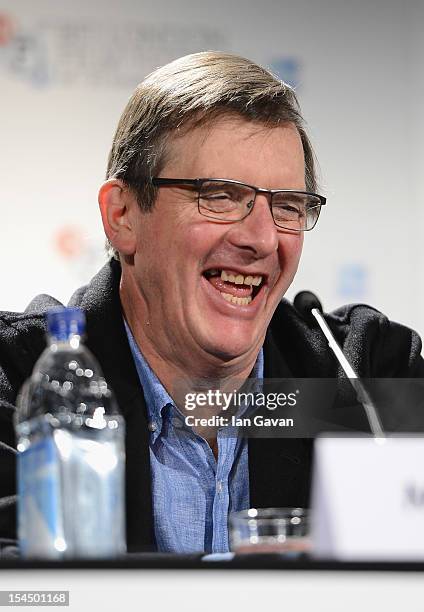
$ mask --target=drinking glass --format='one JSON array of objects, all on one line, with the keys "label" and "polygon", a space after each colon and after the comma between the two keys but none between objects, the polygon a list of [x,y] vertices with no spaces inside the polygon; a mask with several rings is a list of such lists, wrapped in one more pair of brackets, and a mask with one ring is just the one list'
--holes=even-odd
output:
[{"label": "drinking glass", "polygon": [[309,516],[308,511],[302,508],[272,508],[260,509],[252,508],[230,514],[229,521],[231,550],[237,554],[248,553],[282,553],[291,556],[297,556],[310,550],[309,527]]}]

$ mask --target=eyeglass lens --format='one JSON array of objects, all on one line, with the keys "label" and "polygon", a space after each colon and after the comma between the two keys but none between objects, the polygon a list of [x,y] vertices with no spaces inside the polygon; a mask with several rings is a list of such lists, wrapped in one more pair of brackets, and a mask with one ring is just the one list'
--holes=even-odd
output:
[{"label": "eyeglass lens", "polygon": [[[215,180],[202,182],[199,192],[199,212],[208,217],[223,221],[233,221],[240,220],[247,216],[252,208],[256,197],[256,191],[251,187],[241,184]],[[300,231],[312,229],[317,221],[320,212],[321,202],[317,196],[298,192],[281,192],[272,193],[272,212],[275,224],[282,228]]]}]

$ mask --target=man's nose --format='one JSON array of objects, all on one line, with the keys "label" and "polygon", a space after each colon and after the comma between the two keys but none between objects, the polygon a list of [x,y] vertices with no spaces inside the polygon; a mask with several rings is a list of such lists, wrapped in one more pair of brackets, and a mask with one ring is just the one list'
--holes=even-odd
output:
[{"label": "man's nose", "polygon": [[271,211],[268,197],[260,193],[256,197],[253,209],[248,216],[232,225],[227,235],[228,239],[233,245],[246,250],[251,250],[257,259],[267,257],[278,249],[278,232]]}]

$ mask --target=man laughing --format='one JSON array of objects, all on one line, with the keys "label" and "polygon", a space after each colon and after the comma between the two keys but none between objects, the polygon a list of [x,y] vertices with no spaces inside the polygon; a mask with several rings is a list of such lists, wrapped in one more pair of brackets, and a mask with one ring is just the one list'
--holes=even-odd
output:
[{"label": "man laughing", "polygon": [[[193,380],[215,381],[215,387],[226,388],[226,381],[286,377],[338,377],[338,366],[318,331],[309,329],[290,303],[282,299],[297,272],[305,232],[314,229],[326,198],[317,193],[314,158],[294,91],[260,66],[244,58],[212,51],[183,57],[152,73],[137,87],[121,117],[110,152],[106,182],[100,187],[99,204],[111,258],[90,284],[74,293],[69,305],[82,307],[87,317],[87,345],[97,357],[126,419],[126,467],[127,543],[129,551],[148,549],[181,553],[228,551],[228,513],[252,507],[308,506],[312,445],[310,439],[247,439],[218,428],[191,427],[184,422],[184,404],[178,400],[178,385],[192,390]],[[2,450],[0,536],[14,538],[14,437],[11,422],[17,393],[44,347],[44,313],[58,303],[52,297],[38,296],[24,313],[3,313],[0,322],[0,407]],[[391,322],[372,308],[351,305],[325,317],[361,376],[414,376],[423,374],[420,339],[414,332]]]}]

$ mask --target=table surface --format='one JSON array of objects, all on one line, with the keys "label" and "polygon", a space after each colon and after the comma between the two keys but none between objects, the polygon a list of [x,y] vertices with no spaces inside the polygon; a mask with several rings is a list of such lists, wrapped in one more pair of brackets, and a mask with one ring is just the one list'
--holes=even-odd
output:
[{"label": "table surface", "polygon": [[0,559],[0,570],[80,570],[117,570],[134,569],[198,570],[207,571],[226,570],[230,571],[251,570],[264,570],[308,572],[332,571],[341,572],[424,572],[424,561],[351,561],[319,560],[311,559],[305,556],[297,559],[287,559],[283,555],[263,554],[253,554],[239,555],[229,560],[207,560],[202,554],[182,555],[163,553],[133,553],[117,559],[93,560],[88,559],[55,561],[56,560],[39,560],[35,559],[25,560],[14,557]]},{"label": "table surface", "polygon": [[69,610],[103,612],[141,612],[145,610],[176,612],[239,612],[262,611],[264,607],[301,612],[364,612],[372,611],[398,612],[407,606],[409,612],[422,612],[424,608],[424,563],[342,563],[306,560],[288,561],[268,555],[250,555],[227,562],[213,561],[202,561],[198,558],[154,554],[150,555],[131,555],[120,561],[91,561],[41,562],[5,559],[0,562],[0,591],[69,591]]}]

